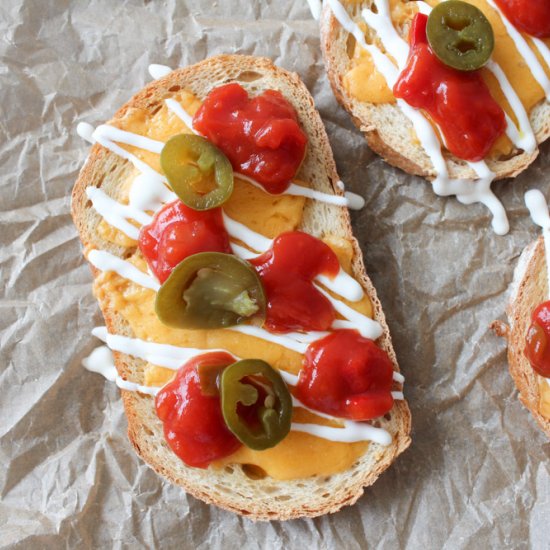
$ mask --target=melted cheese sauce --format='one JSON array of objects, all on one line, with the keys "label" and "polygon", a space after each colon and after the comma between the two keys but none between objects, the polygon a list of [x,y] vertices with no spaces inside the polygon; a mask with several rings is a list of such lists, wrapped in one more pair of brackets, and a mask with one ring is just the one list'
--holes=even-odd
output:
[{"label": "melted cheese sauce", "polygon": [[538,377],[539,387],[539,410],[541,415],[550,420],[550,385],[547,380],[540,376]]},{"label": "melted cheese sauce", "polygon": [[[514,42],[507,32],[498,13],[490,7],[486,0],[465,0],[476,6],[487,16],[493,28],[495,36],[495,46],[492,57],[501,67],[528,113],[545,98],[544,92],[536,80],[517,49]],[[384,78],[375,68],[371,56],[351,38],[350,48],[351,68],[343,78],[344,85],[349,94],[358,100],[378,104],[396,102],[393,94],[386,84]],[[399,33],[407,40],[408,24],[417,10],[415,3],[402,0],[390,0],[392,20]],[[482,69],[482,73],[492,95],[517,125],[517,119],[494,75],[488,69]],[[489,157],[496,158],[508,155],[513,151],[513,146],[508,137],[502,136],[494,145]],[[375,33],[363,24],[359,26],[365,29],[367,42],[374,43],[384,51],[375,38]],[[550,76],[550,68],[545,64],[541,54],[528,38],[529,43],[545,70]],[[432,7],[438,4],[438,0],[426,0]],[[545,43],[550,46],[550,39],[546,39]],[[346,5],[357,3],[353,0]]]},{"label": "melted cheese sauce", "polygon": [[[94,281],[94,292],[102,307],[113,308],[128,322],[137,338],[167,344],[204,349],[222,348],[240,357],[251,357],[265,360],[276,368],[297,374],[301,367],[302,355],[286,348],[255,337],[227,330],[186,330],[167,327],[159,321],[154,311],[155,293],[111,272],[102,272]],[[293,479],[315,475],[329,475],[349,468],[367,450],[368,442],[348,443],[334,442],[299,432],[292,432],[278,446],[265,451],[254,451],[243,446],[234,454],[212,465],[218,469],[233,464],[244,464],[258,476],[268,475],[276,479]],[[271,238],[283,232],[296,229],[300,224],[305,201],[304,197],[288,196],[271,196],[246,182],[236,180],[235,191],[224,209],[230,217]],[[139,109],[129,110],[116,126],[121,129],[163,141],[176,134],[189,132],[184,123],[163,105],[153,116]],[[353,249],[350,240],[328,236],[325,241],[336,253],[344,270],[351,272]],[[173,370],[147,364],[143,382],[146,386],[162,386],[174,376]],[[98,230],[102,238],[126,246],[136,243],[102,220]],[[120,145],[155,169],[160,171],[159,156],[128,145]],[[336,424],[301,409],[294,409],[295,421],[332,425]],[[200,104],[190,93],[182,92],[175,97],[189,113],[194,113]],[[338,298],[354,309],[370,317],[373,313],[372,305],[366,295],[361,301],[351,302]],[[146,263],[138,248],[128,260],[142,271],[147,271]],[[137,173],[133,173],[117,198],[122,203],[128,203],[128,190]]]}]

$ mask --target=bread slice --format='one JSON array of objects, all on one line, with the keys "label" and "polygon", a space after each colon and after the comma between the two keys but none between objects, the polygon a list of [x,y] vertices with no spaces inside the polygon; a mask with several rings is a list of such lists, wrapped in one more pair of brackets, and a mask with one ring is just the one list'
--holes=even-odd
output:
[{"label": "bread slice", "polygon": [[[155,471],[200,499],[257,520],[286,519],[307,516],[312,517],[339,510],[342,506],[354,503],[362,494],[410,443],[410,411],[405,401],[397,401],[390,413],[378,423],[392,434],[393,442],[388,448],[372,443],[365,454],[347,471],[330,476],[308,478],[291,481],[278,481],[270,478],[250,479],[241,466],[230,466],[221,471],[188,468],[168,447],[163,436],[162,425],[155,413],[152,398],[141,394],[123,391],[122,395],[128,420],[128,433],[135,450]],[[315,189],[327,193],[342,194],[336,186],[338,177],[327,135],[312,98],[298,76],[276,67],[269,59],[235,55],[222,55],[176,71],[146,86],[115,114],[112,122],[122,117],[130,109],[137,108],[155,112],[164,100],[183,88],[203,99],[211,89],[229,82],[240,82],[252,95],[267,89],[279,89],[296,109],[302,126],[309,137],[308,152],[298,175],[299,179],[310,182]],[[100,240],[96,230],[101,218],[91,207],[85,193],[86,186],[100,187],[108,194],[116,198],[120,184],[134,168],[127,162],[96,143],[73,189],[72,213],[84,247],[103,249],[122,257],[134,251]],[[353,237],[347,209],[307,200],[301,229],[318,237],[328,234],[352,239],[354,251],[353,273],[372,301],[376,320],[383,326],[384,332],[378,343],[390,356],[397,371],[398,366],[380,302],[364,268],[361,250]],[[116,352],[116,367],[123,378],[142,384],[145,362]],[[104,309],[103,313],[109,332],[133,336],[129,326],[116,310]]]},{"label": "bread slice", "polygon": [[[396,104],[374,104],[357,100],[348,93],[344,85],[344,77],[351,68],[351,62],[349,54],[349,40],[355,40],[340,24],[330,8],[329,3],[325,1],[320,23],[321,33],[321,44],[324,60],[331,85],[338,102],[348,111],[357,127],[364,135],[370,147],[389,163],[409,173],[431,179],[437,175],[428,156],[419,143],[413,141],[414,132],[412,124]],[[507,157],[494,160],[488,159],[487,164],[496,175],[496,179],[516,176],[531,164],[538,155],[538,148],[532,154],[517,150]],[[550,135],[550,103],[542,101],[530,112],[530,120],[538,143],[545,141]],[[477,178],[476,173],[462,160],[447,152],[445,156],[450,176],[454,178]],[[361,11],[374,5],[374,0],[363,0],[359,2],[348,2],[340,0],[355,23],[362,22]],[[405,38],[408,26],[399,30]]]},{"label": "bread slice", "polygon": [[515,271],[511,294],[507,308],[508,327],[498,332],[508,339],[508,358],[510,372],[518,389],[521,402],[529,409],[544,432],[550,437],[550,419],[544,417],[539,411],[540,393],[539,383],[541,379],[534,371],[524,354],[525,338],[531,322],[532,311],[541,303],[547,300],[548,294],[548,288],[544,242],[541,236],[537,241],[533,242],[523,251]]}]

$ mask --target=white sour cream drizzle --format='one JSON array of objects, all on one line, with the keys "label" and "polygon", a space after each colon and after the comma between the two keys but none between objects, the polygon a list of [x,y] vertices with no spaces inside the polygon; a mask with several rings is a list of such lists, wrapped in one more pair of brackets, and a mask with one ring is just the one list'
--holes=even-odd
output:
[{"label": "white sour cream drizzle", "polygon": [[[436,194],[443,196],[456,195],[458,200],[465,204],[480,202],[490,210],[493,216],[492,226],[497,234],[502,235],[509,231],[509,225],[504,208],[492,191],[490,185],[495,176],[484,162],[468,163],[473,170],[480,176],[481,180],[450,179],[446,162],[442,154],[439,140],[431,125],[424,115],[401,99],[397,99],[397,104],[403,113],[412,123],[419,141],[432,163],[437,175],[433,182],[433,187]],[[346,10],[338,0],[327,0],[334,15],[345,30],[353,35],[362,48],[370,53],[377,70],[385,79],[389,88],[392,90],[399,76],[398,69],[392,62],[378,47],[366,43],[364,35],[359,26],[354,23]],[[403,57],[405,41],[393,30],[388,27],[392,25],[387,0],[375,0],[378,13],[386,13],[386,20],[377,19],[377,24],[382,30],[378,35],[388,53],[395,58],[400,67],[404,67],[407,61]],[[372,22],[372,17],[378,15],[365,9],[361,15]]]},{"label": "white sour cream drizzle", "polygon": [[156,175],[149,173],[140,173],[134,180],[129,191],[129,206],[137,210],[155,212],[161,208],[166,203],[171,202],[177,199],[177,195],[168,188],[164,183],[160,175]]},{"label": "white sour cream drizzle", "polygon": [[[130,132],[124,132],[123,134],[119,134],[120,130],[109,125],[99,125],[92,134],[93,139],[103,146],[122,158],[129,161],[134,167],[142,173],[160,177],[164,183],[166,179],[147,164],[134,155],[118,145],[114,140],[113,136],[116,135],[120,137],[124,137],[124,134],[131,134]],[[137,138],[143,137],[136,134],[132,134],[135,142]],[[148,142],[141,142],[137,140],[140,143],[145,144]],[[121,139],[122,144],[126,142]]]},{"label": "white sour cream drizzle", "polygon": [[139,285],[157,292],[160,288],[160,284],[153,278],[143,272],[128,261],[120,258],[106,251],[94,249],[89,252],[87,258],[93,266],[101,271],[108,272],[115,272],[122,277]]},{"label": "white sour cream drizzle", "polygon": [[550,67],[550,48],[540,39],[535,37],[531,37],[531,39],[537,48],[539,52],[543,58],[546,64]]},{"label": "white sour cream drizzle", "polygon": [[179,369],[183,364],[196,357],[209,352],[223,352],[226,350],[216,349],[206,349],[187,348],[166,344],[161,344],[147,341],[137,338],[131,338],[120,335],[107,333],[107,327],[97,327],[92,330],[92,334],[99,339],[106,343],[111,350],[116,351],[142,359],[155,365],[173,370]]},{"label": "white sour cream drizzle", "polygon": [[507,32],[513,40],[518,51],[525,61],[534,77],[542,88],[548,101],[550,101],[550,81],[544,69],[522,35],[512,24],[505,15],[494,2],[493,0],[487,0],[488,4],[498,13],[505,27]]},{"label": "white sour cream drizzle", "polygon": [[79,136],[86,141],[94,145],[95,141],[93,137],[94,128],[90,123],[83,122],[78,123],[76,131]]},{"label": "white sour cream drizzle", "polygon": [[[108,347],[103,346],[95,350],[83,363],[88,370],[99,373],[109,380],[116,381],[117,385],[123,389],[155,396],[161,387],[143,386],[123,380],[117,375],[111,351],[112,350],[127,354],[147,361],[153,364],[173,370],[179,369],[181,365],[193,358],[208,352],[225,350],[201,350],[154,343],[138,339],[109,334],[106,327],[97,327],[91,332],[98,338],[107,343]],[[293,398],[294,405],[308,410],[321,417],[342,422],[342,428],[325,427],[313,424],[292,423],[291,431],[305,432],[324,439],[342,442],[371,441],[385,445],[391,444],[392,438],[388,432],[381,428],[376,428],[366,423],[340,419],[309,408]],[[299,376],[279,371],[287,383],[296,386]],[[395,399],[403,399],[401,392],[391,392]]]},{"label": "white sour cream drizzle", "polygon": [[287,336],[287,334],[273,334],[260,327],[249,325],[234,325],[236,326],[227,327],[226,330],[230,330],[236,332],[262,339],[281,346],[301,354],[305,353],[309,344],[301,342]]},{"label": "white sour cream drizzle", "polygon": [[132,239],[137,240],[139,236],[139,228],[133,225],[127,221],[128,218],[136,221],[143,226],[151,223],[152,217],[148,215],[143,211],[128,205],[124,205],[111,198],[101,189],[94,187],[86,187],[86,195],[91,201],[94,208],[107,222],[121,231]]},{"label": "white sour cream drizzle", "polygon": [[148,67],[148,71],[152,78],[155,80],[162,78],[172,72],[171,68],[165,65],[157,64],[150,64]]},{"label": "white sour cream drizzle", "polygon": [[405,377],[400,373],[394,371],[393,376],[393,380],[397,382],[403,384],[405,380]]},{"label": "white sour cream drizzle", "polygon": [[319,20],[322,10],[322,1],[320,0],[307,0],[312,16],[315,20]]},{"label": "white sour cream drizzle", "polygon": [[512,120],[506,114],[507,128],[506,132],[508,137],[516,147],[523,150],[528,153],[533,153],[537,147],[537,142],[527,113],[519,97],[515,91],[501,67],[491,59],[486,65],[496,78],[503,92],[519,123],[519,130]]},{"label": "white sour cream drizzle", "polygon": [[378,322],[348,306],[348,305],[341,301],[336,299],[323,289],[317,285],[315,285],[318,291],[322,293],[331,303],[336,311],[352,324],[360,333],[363,337],[376,340],[383,334],[383,330],[381,326]]},{"label": "white sour cream drizzle", "polygon": [[106,346],[100,346],[94,350],[89,356],[82,360],[82,365],[88,370],[100,374],[109,381],[115,382],[118,387],[124,390],[130,391],[134,391],[153,396],[157,394],[160,388],[140,385],[132,382],[127,381],[120,377],[115,366],[112,351]]},{"label": "white sour cream drizzle", "polygon": [[173,99],[169,98],[170,99],[165,99],[165,103],[170,111],[172,111],[177,117],[181,119],[190,131],[197,135],[198,135],[193,126],[193,117],[187,113],[180,103]]}]

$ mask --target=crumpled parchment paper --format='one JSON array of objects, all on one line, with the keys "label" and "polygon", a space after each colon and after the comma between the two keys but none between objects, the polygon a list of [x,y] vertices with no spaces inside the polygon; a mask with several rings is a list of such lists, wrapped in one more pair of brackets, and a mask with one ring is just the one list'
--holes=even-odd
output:
[{"label": "crumpled parchment paper", "polygon": [[[511,233],[503,238],[492,233],[487,209],[436,197],[424,181],[399,172],[373,154],[331,93],[320,57],[317,23],[311,18],[306,1],[137,1],[2,0],[0,7],[0,405],[0,545],[4,548],[301,548],[549,548],[550,502],[549,443],[520,404],[507,368],[504,342],[492,334],[487,325],[503,314],[513,267],[523,247],[538,235],[523,205],[523,192],[538,187],[550,198],[550,146],[544,145],[539,160],[518,178],[495,186],[510,215]],[[182,66],[225,51],[263,55],[300,74],[311,91],[327,127],[341,176],[350,189],[366,196],[367,207],[352,216],[367,264],[384,306],[406,383],[405,392],[413,413],[413,445],[353,507],[320,519],[256,524],[193,499],[161,479],[136,457],[126,437],[126,423],[117,388],[83,369],[80,361],[97,345],[89,331],[102,320],[91,292],[91,280],[69,212],[71,188],[89,148],[74,132],[78,121],[104,122],[148,80],[147,65],[154,63]]]}]

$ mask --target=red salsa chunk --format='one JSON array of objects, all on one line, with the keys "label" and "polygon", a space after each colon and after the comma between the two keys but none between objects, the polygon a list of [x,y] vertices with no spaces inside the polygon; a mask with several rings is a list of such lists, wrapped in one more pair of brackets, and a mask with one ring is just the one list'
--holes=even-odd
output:
[{"label": "red salsa chunk", "polygon": [[180,201],[177,200],[164,206],[154,217],[150,224],[142,227],[139,238],[139,247],[149,266],[160,282],[163,283],[178,264],[189,256],[201,252],[216,252],[231,253],[228,235],[224,225],[220,208],[203,211],[197,211],[188,207]]},{"label": "red salsa chunk", "polygon": [[156,396],[155,402],[157,415],[163,423],[166,441],[175,454],[187,465],[199,468],[206,468],[211,462],[233,454],[242,445],[225,424],[222,413],[219,395],[204,395],[198,369],[204,367],[227,366],[236,360],[227,352],[210,352],[192,359],[179,369],[174,380],[165,385]]},{"label": "red salsa chunk", "polygon": [[407,65],[400,75],[393,89],[396,98],[401,98],[413,107],[424,110],[438,126],[443,135],[445,145],[449,151],[459,158],[473,162],[479,161],[485,158],[498,138],[505,132],[506,124],[504,111],[493,98],[479,71],[460,71],[447,66],[436,57],[429,45],[426,34],[427,15],[417,13],[413,20],[410,32],[410,52]]},{"label": "red salsa chunk", "polygon": [[391,391],[393,380],[393,365],[388,355],[371,340],[364,338],[356,330],[338,330],[308,346],[296,390],[296,397],[310,408],[335,416],[360,421],[370,420],[384,415],[393,407],[393,401]]},{"label": "red salsa chunk", "polygon": [[270,193],[275,194],[285,192],[297,172],[305,155],[307,140],[306,134],[300,128],[295,110],[279,91],[268,90],[250,99],[247,92],[240,84],[232,83],[214,89],[206,98],[193,119],[193,125],[196,130],[224,152],[235,170],[256,180]]},{"label": "red salsa chunk", "polygon": [[539,38],[546,38],[550,37],[550,0],[495,0],[498,5],[505,15],[516,28],[526,33]]},{"label": "red salsa chunk", "polygon": [[525,354],[531,365],[534,370],[543,377],[550,378],[550,301],[546,301],[538,306],[533,312],[531,319],[532,322],[527,333],[526,339]]},{"label": "red salsa chunk", "polygon": [[272,332],[286,332],[296,330],[328,330],[335,319],[335,312],[331,303],[313,284],[313,279],[321,274],[331,277],[336,276],[340,268],[338,258],[328,245],[306,233],[296,231],[282,234],[274,240],[272,248],[251,262],[257,271],[263,284],[267,299],[267,309],[265,327]]}]

